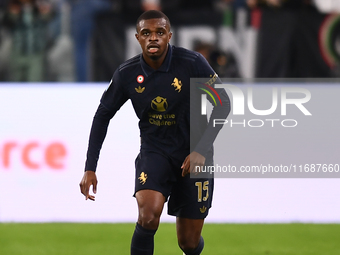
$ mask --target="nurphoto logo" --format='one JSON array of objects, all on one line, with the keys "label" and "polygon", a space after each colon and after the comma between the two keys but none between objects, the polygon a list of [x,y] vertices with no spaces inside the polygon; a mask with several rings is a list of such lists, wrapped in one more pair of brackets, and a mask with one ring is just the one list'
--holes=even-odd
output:
[{"label": "nurphoto logo", "polygon": [[[275,114],[281,116],[287,116],[287,105],[292,105],[298,109],[303,115],[308,116],[312,115],[305,105],[305,104],[311,100],[311,95],[310,91],[304,88],[296,87],[281,87],[279,91],[278,87],[273,87],[271,93],[271,106],[266,109],[257,109],[254,105],[254,101],[262,101],[264,97],[256,98],[253,92],[256,90],[256,87],[247,87],[247,101],[245,98],[245,93],[237,86],[229,84],[215,84],[215,89],[221,88],[225,89],[232,100],[231,109],[231,115],[226,119],[214,119],[213,122],[214,127],[217,125],[228,125],[231,127],[262,127],[266,125],[273,127],[278,124],[284,127],[296,127],[299,122],[295,119],[270,118],[271,115]],[[201,115],[207,115],[207,94],[201,94]],[[260,117],[249,119],[244,119],[240,121],[233,121],[232,116],[246,116],[246,110],[250,113],[256,116],[265,116],[265,118]],[[295,98],[291,97],[295,94]]]}]

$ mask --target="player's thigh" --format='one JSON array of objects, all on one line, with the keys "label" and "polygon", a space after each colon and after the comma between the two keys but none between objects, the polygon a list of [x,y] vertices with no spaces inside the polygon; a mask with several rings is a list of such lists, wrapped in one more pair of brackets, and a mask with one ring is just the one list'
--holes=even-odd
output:
[{"label": "player's thigh", "polygon": [[162,212],[164,206],[165,200],[165,199],[164,195],[160,192],[154,190],[144,189],[136,192],[135,196],[137,201],[139,214],[139,218],[151,220],[155,218],[159,218]]}]

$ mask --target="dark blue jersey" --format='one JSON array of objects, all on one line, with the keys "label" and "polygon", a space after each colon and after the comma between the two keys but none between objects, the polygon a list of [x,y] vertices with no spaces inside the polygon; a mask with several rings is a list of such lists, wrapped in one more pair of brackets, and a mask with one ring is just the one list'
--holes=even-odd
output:
[{"label": "dark blue jersey", "polygon": [[[190,78],[206,78],[212,87],[215,82],[220,80],[202,55],[193,51],[169,45],[167,55],[163,63],[159,69],[155,70],[146,64],[141,54],[130,59],[123,63],[115,72],[108,88],[104,93],[92,124],[85,170],[95,171],[100,150],[106,134],[109,121],[126,101],[130,98],[136,114],[139,119],[140,134],[142,143],[140,147],[160,152],[166,155],[174,155],[185,152],[190,153],[190,147],[205,157],[212,151],[212,145],[220,128],[213,128],[211,123],[209,124],[205,116],[200,114],[199,97],[193,97],[198,100],[196,104],[192,104],[190,97]],[[225,119],[230,111],[230,104],[229,99],[225,91],[220,89],[218,93],[222,103],[214,107],[210,118]],[[190,138],[190,114],[198,115],[193,118],[197,124],[194,133]],[[197,90],[197,96],[203,91]],[[193,106],[198,109],[190,111]]]}]

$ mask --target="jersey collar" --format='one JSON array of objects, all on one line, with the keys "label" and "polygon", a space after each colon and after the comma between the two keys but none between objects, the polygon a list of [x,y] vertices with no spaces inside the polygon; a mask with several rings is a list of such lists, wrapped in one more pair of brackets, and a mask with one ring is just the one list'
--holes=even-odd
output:
[{"label": "jersey collar", "polygon": [[141,66],[143,71],[147,77],[153,73],[158,71],[161,72],[167,72],[169,71],[172,55],[172,47],[169,43],[168,46],[168,51],[165,59],[164,60],[164,61],[159,69],[155,70],[148,65],[146,63],[143,57],[141,53],[140,58]]}]

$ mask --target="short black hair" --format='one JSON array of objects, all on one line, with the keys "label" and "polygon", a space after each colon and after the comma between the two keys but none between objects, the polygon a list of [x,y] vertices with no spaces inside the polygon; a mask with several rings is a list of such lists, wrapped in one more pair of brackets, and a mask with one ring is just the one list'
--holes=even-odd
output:
[{"label": "short black hair", "polygon": [[169,30],[171,27],[170,21],[169,19],[163,12],[156,10],[148,10],[150,11],[145,11],[144,13],[140,15],[136,22],[136,30],[138,33],[138,28],[140,21],[144,20],[153,19],[164,18],[169,26]]}]

